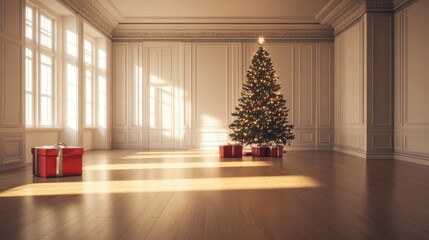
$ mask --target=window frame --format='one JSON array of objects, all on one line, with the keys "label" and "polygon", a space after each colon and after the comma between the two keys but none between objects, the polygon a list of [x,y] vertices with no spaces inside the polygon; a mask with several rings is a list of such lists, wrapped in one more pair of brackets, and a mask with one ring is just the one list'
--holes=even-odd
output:
[{"label": "window frame", "polygon": [[[32,50],[32,69],[31,73],[32,87],[32,91],[27,91],[27,87],[25,90],[26,96],[31,93],[32,97],[32,106],[27,106],[26,103],[26,114],[31,114],[31,116],[26,116],[26,120],[25,124],[27,129],[40,128],[47,129],[54,128],[58,128],[58,95],[59,91],[58,76],[58,36],[58,25],[59,18],[40,6],[27,2],[25,6],[26,31],[28,26],[27,21],[27,8],[32,9],[32,39],[27,38],[27,32],[25,34],[25,48]],[[49,95],[50,99],[50,104],[49,123],[45,124],[42,122],[44,109],[42,105],[42,72],[43,66],[42,59],[42,55],[47,56],[51,60],[50,71],[50,91]],[[51,48],[47,47],[41,43],[42,34],[41,25],[41,21],[42,17],[51,20]],[[31,122],[27,123],[27,121],[31,117]],[[27,75],[26,77],[26,87],[27,85]],[[31,111],[27,109],[29,107],[31,107]],[[26,75],[28,71],[26,68]]]},{"label": "window frame", "polygon": [[[95,128],[97,120],[96,107],[96,82],[98,70],[97,67],[98,62],[96,57],[97,53],[96,48],[97,50],[97,44],[95,39],[88,35],[89,34],[84,33],[83,42],[83,60],[82,58],[83,64],[84,79],[83,90],[83,109],[84,117],[83,121],[84,128]],[[88,69],[91,71],[91,102],[90,100],[91,110],[90,112],[91,116],[91,123],[87,124],[87,105],[88,101],[86,93],[87,93],[87,78],[86,73]],[[86,54],[87,52],[85,48],[85,43],[87,40],[91,45],[91,64],[86,63]]]}]

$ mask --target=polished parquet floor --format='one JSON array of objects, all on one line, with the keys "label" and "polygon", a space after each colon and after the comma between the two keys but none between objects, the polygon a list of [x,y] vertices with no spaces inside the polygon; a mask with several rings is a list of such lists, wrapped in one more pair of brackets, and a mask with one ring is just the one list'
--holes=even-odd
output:
[{"label": "polished parquet floor", "polygon": [[115,150],[101,151],[85,151],[83,176],[76,177],[52,178],[48,179],[32,177],[31,166],[0,173],[0,239],[202,239],[405,239],[429,239],[429,166],[391,160],[368,160],[332,151],[290,151],[281,158],[265,158],[219,159],[217,151],[191,150],[165,150],[159,151]]}]

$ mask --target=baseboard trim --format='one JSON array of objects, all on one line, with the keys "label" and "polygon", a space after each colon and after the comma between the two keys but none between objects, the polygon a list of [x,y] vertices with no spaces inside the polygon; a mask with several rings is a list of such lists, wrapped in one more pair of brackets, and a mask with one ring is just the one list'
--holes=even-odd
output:
[{"label": "baseboard trim", "polygon": [[332,149],[335,151],[336,151],[352,155],[367,159],[393,159],[393,153],[385,153],[371,152],[367,152],[363,150],[358,149],[354,149],[346,148],[338,146],[336,146]]},{"label": "baseboard trim", "polygon": [[409,162],[424,165],[429,165],[429,157],[425,157],[419,156],[411,155],[400,153],[395,153],[393,157],[394,157],[395,160],[397,160]]},{"label": "baseboard trim", "polygon": [[344,153],[356,156],[358,157],[365,158],[367,157],[365,153],[361,150],[353,149],[343,148],[345,147],[334,146],[333,149],[335,151]]}]

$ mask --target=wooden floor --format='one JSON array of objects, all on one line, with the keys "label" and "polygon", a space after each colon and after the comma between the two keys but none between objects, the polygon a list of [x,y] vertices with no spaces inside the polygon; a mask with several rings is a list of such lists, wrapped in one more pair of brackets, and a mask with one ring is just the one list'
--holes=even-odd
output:
[{"label": "wooden floor", "polygon": [[264,158],[220,159],[215,151],[158,151],[110,150],[110,151],[85,151],[83,176],[45,179],[32,176],[30,167],[0,173],[0,239],[205,239],[408,239],[429,239],[429,166],[418,165],[406,162],[390,160],[369,160],[331,151],[290,151],[281,158]]}]

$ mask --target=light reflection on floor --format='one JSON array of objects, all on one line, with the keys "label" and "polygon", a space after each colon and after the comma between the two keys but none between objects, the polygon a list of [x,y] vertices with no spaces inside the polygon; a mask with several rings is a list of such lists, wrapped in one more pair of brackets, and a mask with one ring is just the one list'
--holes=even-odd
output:
[{"label": "light reflection on floor", "polygon": [[27,184],[10,189],[0,193],[0,197],[33,196],[59,195],[82,194],[128,193],[151,192],[191,191],[212,191],[235,190],[256,190],[279,189],[308,188],[321,187],[320,183],[312,177],[295,175],[296,176],[264,176],[242,177],[211,178],[191,179],[171,179],[149,180],[134,180],[112,181],[76,182],[35,183]]}]

